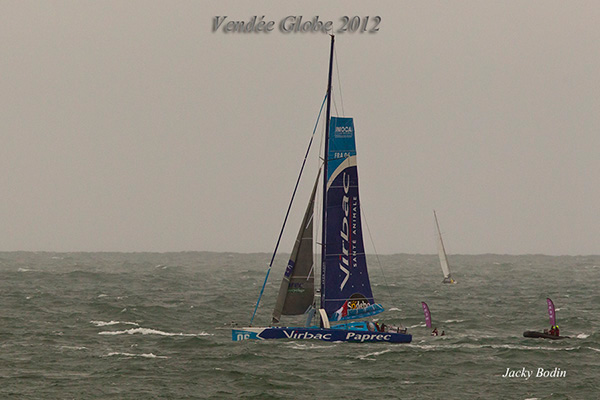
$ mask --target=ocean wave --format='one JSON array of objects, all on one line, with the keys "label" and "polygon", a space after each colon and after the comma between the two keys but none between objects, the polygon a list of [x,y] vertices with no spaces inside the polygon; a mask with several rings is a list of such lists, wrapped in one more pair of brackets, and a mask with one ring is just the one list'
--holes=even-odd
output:
[{"label": "ocean wave", "polygon": [[293,349],[302,350],[308,350],[317,349],[330,348],[336,346],[334,345],[323,345],[307,344],[295,342],[285,342],[287,346]]},{"label": "ocean wave", "polygon": [[459,344],[412,344],[407,344],[407,347],[413,347],[425,350],[437,350],[460,349],[481,349],[486,348],[499,349],[520,350],[524,350],[528,351],[533,350],[562,351],[569,351],[578,350],[582,347],[574,347],[560,348],[540,346],[530,346],[506,344],[492,345],[494,344],[471,344],[467,343]]},{"label": "ocean wave", "polygon": [[90,321],[90,323],[94,324],[94,325],[99,327],[104,326],[109,326],[121,324],[124,325],[131,325],[138,326],[140,325],[134,322],[130,322],[124,321],[126,322],[120,321],[116,321],[112,320],[108,322],[102,321]]},{"label": "ocean wave", "polygon": [[589,334],[581,333],[577,335],[576,338],[581,339],[585,339],[589,337],[590,336]]},{"label": "ocean wave", "polygon": [[204,332],[194,334],[182,333],[176,333],[166,332],[158,330],[147,328],[143,328],[140,327],[136,328],[132,328],[127,330],[119,331],[107,331],[99,332],[100,335],[108,335],[135,334],[150,335],[173,336],[185,336],[189,337],[202,336],[213,336],[212,334]]},{"label": "ocean wave", "polygon": [[60,346],[61,349],[78,350],[87,350],[87,347],[83,346],[69,346],[63,345],[65,346]]},{"label": "ocean wave", "polygon": [[133,357],[153,358],[166,359],[170,357],[164,356],[159,356],[155,355],[152,353],[144,353],[140,354],[128,353],[116,352],[112,352],[108,354],[107,353],[106,357],[116,356]]},{"label": "ocean wave", "polygon": [[377,352],[369,353],[365,355],[355,357],[362,360],[371,360],[375,361],[375,358],[370,358],[368,357],[373,357],[390,352],[391,350],[392,349],[388,349]]}]

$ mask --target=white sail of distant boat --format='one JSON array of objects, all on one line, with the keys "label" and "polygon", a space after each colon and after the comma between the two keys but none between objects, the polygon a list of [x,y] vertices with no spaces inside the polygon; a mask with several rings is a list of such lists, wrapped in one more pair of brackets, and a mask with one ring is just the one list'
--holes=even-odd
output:
[{"label": "white sail of distant boat", "polygon": [[438,253],[442,270],[444,277],[443,283],[450,283],[452,284],[457,282],[452,278],[447,257],[439,225],[437,217],[435,210],[434,211],[434,217],[436,225],[438,237]]}]

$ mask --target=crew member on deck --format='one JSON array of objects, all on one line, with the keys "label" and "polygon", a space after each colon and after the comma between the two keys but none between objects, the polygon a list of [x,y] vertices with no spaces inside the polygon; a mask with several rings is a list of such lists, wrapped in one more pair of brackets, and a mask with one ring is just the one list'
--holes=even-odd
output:
[{"label": "crew member on deck", "polygon": [[431,334],[433,335],[431,336],[438,336],[438,332],[437,327],[435,328],[434,329]]}]

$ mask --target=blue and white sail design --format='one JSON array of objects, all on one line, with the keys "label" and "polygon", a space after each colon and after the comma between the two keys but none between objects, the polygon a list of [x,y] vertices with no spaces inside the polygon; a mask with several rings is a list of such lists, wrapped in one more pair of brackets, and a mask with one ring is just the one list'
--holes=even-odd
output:
[{"label": "blue and white sail design", "polygon": [[363,240],[356,155],[354,123],[352,118],[331,117],[326,177],[327,181],[325,226],[326,233],[324,263],[322,270],[322,305],[331,321],[365,317],[383,312],[383,306],[375,304],[368,275]]}]

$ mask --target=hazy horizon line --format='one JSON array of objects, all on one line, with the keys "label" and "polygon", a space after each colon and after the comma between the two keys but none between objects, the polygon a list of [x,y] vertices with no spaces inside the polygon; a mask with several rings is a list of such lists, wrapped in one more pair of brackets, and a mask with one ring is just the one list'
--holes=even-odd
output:
[{"label": "hazy horizon line", "polygon": [[[98,253],[127,254],[165,254],[188,253],[203,253],[226,254],[253,255],[263,254],[271,256],[273,252],[263,251],[253,251],[245,252],[222,250],[224,251],[206,250],[173,250],[165,251],[143,250],[132,250],[128,251],[118,250],[73,250],[69,251],[59,250],[4,250],[0,249],[0,254],[11,253],[41,253],[64,254],[75,254],[79,253],[90,254]],[[500,253],[487,252],[483,253],[449,253],[448,256],[536,256],[559,257],[600,257],[600,254],[557,254],[535,253]],[[382,253],[378,253],[368,252],[366,256],[390,256],[399,255],[422,256],[438,256],[437,253],[402,252]],[[289,255],[289,252],[278,252],[277,255]]]}]

